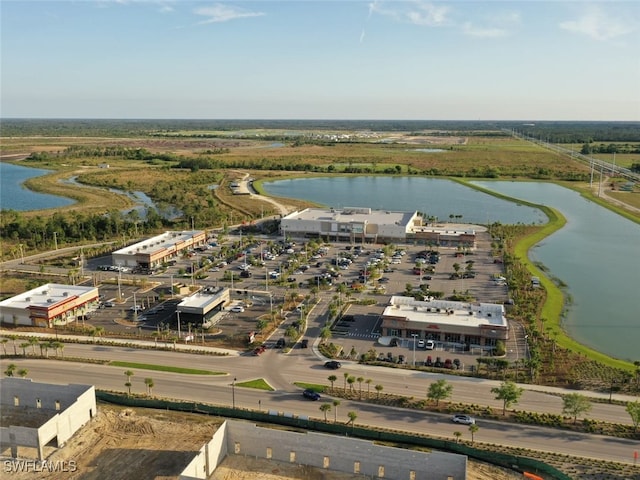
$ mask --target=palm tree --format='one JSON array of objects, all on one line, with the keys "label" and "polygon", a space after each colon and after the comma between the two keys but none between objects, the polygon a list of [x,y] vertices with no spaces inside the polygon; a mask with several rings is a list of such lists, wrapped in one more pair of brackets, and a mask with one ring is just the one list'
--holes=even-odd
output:
[{"label": "palm tree", "polygon": [[378,384],[374,387],[377,392],[377,396],[378,400],[380,396],[380,393],[383,389],[384,387],[382,385]]},{"label": "palm tree", "polygon": [[126,388],[127,386],[128,392],[128,396],[132,395],[131,394],[131,389],[132,383],[128,381],[126,382],[125,383]]},{"label": "palm tree", "polygon": [[152,394],[152,390],[155,384],[154,385],[154,380],[151,378],[146,378],[145,377],[144,382],[147,387],[148,392],[151,396]]},{"label": "palm tree", "polygon": [[353,430],[355,425],[355,421],[357,417],[357,413],[354,411],[349,411],[347,414],[349,421],[348,423],[351,423],[352,427],[352,432]]},{"label": "palm tree", "polygon": [[124,374],[127,378],[127,382],[131,382],[131,377],[134,376],[134,372],[128,370],[124,372]]},{"label": "palm tree", "polygon": [[460,438],[462,435],[463,434],[459,431],[454,431],[453,434],[456,438],[456,443],[458,443]]},{"label": "palm tree", "polygon": [[346,393],[347,386],[347,382],[350,375],[348,372],[344,372],[343,374],[344,378],[344,387],[343,389]]},{"label": "palm tree", "polygon": [[51,343],[47,341],[48,342],[42,342],[39,344],[41,351],[41,356],[44,356],[46,353],[46,358],[48,358],[48,351],[51,346]]},{"label": "palm tree", "polygon": [[18,374],[21,378],[25,378],[27,376],[28,372],[28,370],[23,368],[23,369],[18,370]]},{"label": "palm tree", "polygon": [[365,380],[364,377],[359,377],[355,380],[359,383],[359,398],[361,401],[362,397],[362,382]]},{"label": "palm tree", "polygon": [[372,379],[366,379],[365,382],[367,385],[367,399],[371,398],[370,397],[370,384],[372,383]]},{"label": "palm tree", "polygon": [[25,342],[20,344],[20,348],[21,348],[23,352],[23,356],[27,357],[26,356],[26,348],[28,348],[31,344],[29,342]]},{"label": "palm tree", "polygon": [[330,375],[328,378],[331,384],[331,389],[333,392],[334,388],[334,383],[337,379],[337,376],[333,375]]},{"label": "palm tree", "polygon": [[356,379],[355,377],[350,375],[347,379],[347,382],[349,385],[350,392],[353,392],[353,384],[355,383]]},{"label": "palm tree", "polygon": [[16,341],[19,337],[16,335],[11,334],[13,335],[8,335],[7,339],[8,337],[11,341],[12,340],[14,352],[14,355],[17,356],[17,350]]},{"label": "palm tree", "polygon": [[324,418],[325,424],[327,421],[327,412],[331,410],[332,407],[330,403],[324,403],[319,407],[320,411],[324,413]]},{"label": "palm tree", "polygon": [[35,346],[39,344],[39,342],[37,338],[35,337],[30,337],[28,341],[31,346],[32,346],[32,352],[34,356],[36,355]]},{"label": "palm tree", "polygon": [[157,346],[158,337],[160,336],[160,333],[156,331],[155,331],[151,333],[152,338],[153,336],[154,342],[154,347],[158,347]]},{"label": "palm tree", "polygon": [[8,343],[9,339],[7,338],[2,338],[1,340],[0,338],[0,343],[2,343],[2,345],[5,357],[7,355],[6,344]]},{"label": "palm tree", "polygon": [[4,373],[8,377],[13,377],[14,375],[14,373],[17,368],[18,367],[14,364],[12,363],[8,365]]},{"label": "palm tree", "polygon": [[338,406],[341,404],[340,400],[334,399],[332,402],[332,404],[334,408],[334,423],[337,423],[337,418]]},{"label": "palm tree", "polygon": [[472,438],[472,444],[474,441],[474,435],[479,429],[478,425],[474,423],[469,426],[469,430],[471,434]]}]

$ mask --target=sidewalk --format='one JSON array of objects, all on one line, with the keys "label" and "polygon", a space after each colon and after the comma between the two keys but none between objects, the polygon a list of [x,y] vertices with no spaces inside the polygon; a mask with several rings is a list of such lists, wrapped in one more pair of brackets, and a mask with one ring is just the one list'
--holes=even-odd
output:
[{"label": "sidewalk", "polygon": [[78,335],[71,335],[53,334],[37,332],[20,332],[4,330],[0,330],[0,336],[7,338],[9,335],[15,335],[21,338],[32,338],[32,337],[55,341],[74,343],[99,344],[113,346],[123,346],[127,347],[136,346],[147,349],[168,350],[172,350],[186,352],[203,352],[231,356],[240,356],[239,352],[235,350],[204,346],[193,343],[189,344],[179,343],[175,343],[175,350],[173,343],[160,340],[154,341],[131,339],[123,339],[107,337],[97,337]]}]

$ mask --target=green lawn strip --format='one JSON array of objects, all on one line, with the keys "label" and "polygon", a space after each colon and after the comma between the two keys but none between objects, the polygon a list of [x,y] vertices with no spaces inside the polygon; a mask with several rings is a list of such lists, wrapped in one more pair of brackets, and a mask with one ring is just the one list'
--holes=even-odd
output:
[{"label": "green lawn strip", "polygon": [[243,382],[237,383],[236,382],[235,386],[242,387],[251,388],[268,391],[275,391],[275,389],[268,384],[264,379],[257,379],[253,380]]},{"label": "green lawn strip", "polygon": [[327,387],[323,385],[315,384],[300,382],[294,382],[294,386],[295,385],[303,389],[308,389],[312,390],[316,392],[324,392]]},{"label": "green lawn strip", "polygon": [[118,361],[111,361],[108,365],[126,368],[132,368],[159,371],[164,371],[174,373],[179,373],[195,375],[224,375],[227,373],[219,372],[215,372],[207,370],[203,370],[186,368],[169,366],[139,363]]}]

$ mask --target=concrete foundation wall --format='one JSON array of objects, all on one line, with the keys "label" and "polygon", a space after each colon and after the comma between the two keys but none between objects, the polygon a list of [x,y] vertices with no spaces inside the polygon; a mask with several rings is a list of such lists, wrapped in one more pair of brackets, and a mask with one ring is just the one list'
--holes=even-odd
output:
[{"label": "concrete foundation wall", "polygon": [[246,456],[315,467],[322,470],[330,470],[390,479],[439,480],[465,480],[466,474],[467,456],[440,452],[423,453],[376,445],[369,441],[312,432],[298,433],[258,427],[254,424],[237,421],[226,421],[213,438],[190,464],[180,476],[180,480],[201,479],[207,478],[205,463],[201,457],[209,453],[209,465],[215,468],[227,454]]},{"label": "concrete foundation wall", "polygon": [[227,454],[227,421],[221,425],[221,427],[215,433],[210,441],[201,448],[199,452],[179,476],[179,480],[207,479],[215,470],[218,465],[223,461]]}]

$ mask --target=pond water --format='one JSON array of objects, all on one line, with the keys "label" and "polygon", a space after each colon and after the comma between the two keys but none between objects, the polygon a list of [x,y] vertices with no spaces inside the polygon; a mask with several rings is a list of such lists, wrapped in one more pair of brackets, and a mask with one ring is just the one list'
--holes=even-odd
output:
[{"label": "pond water", "polygon": [[[567,189],[553,184],[534,182],[473,182],[483,187],[520,199],[557,208],[567,219],[567,225],[531,250],[530,258],[545,265],[551,276],[559,279],[569,286],[567,292],[572,302],[562,325],[571,336],[580,342],[613,357],[631,360],[640,359],[640,316],[634,301],[640,282],[640,226],[623,218]],[[446,220],[450,214],[463,215],[462,222],[486,224],[492,222],[533,224],[546,222],[546,217],[537,209],[498,199],[448,180],[413,177],[325,177],[286,180],[264,183],[264,190],[271,195],[298,198],[333,207],[358,206],[392,210],[419,210]]]},{"label": "pond water", "polygon": [[451,215],[464,215],[455,221],[485,224],[494,222],[509,223],[538,224],[547,222],[547,217],[538,209],[503,200],[467,187],[453,181],[419,177],[371,176],[353,176],[349,177],[329,177],[292,179],[263,183],[264,189],[269,195],[303,199],[334,208],[349,207],[369,207],[374,209],[395,210],[399,211],[416,210],[423,212],[428,216],[435,216],[442,221],[448,220]]},{"label": "pond water", "polygon": [[49,174],[50,170],[38,169],[0,162],[0,208],[23,211],[62,207],[75,203],[75,201],[65,197],[35,192],[28,189],[22,185],[28,179]]}]

